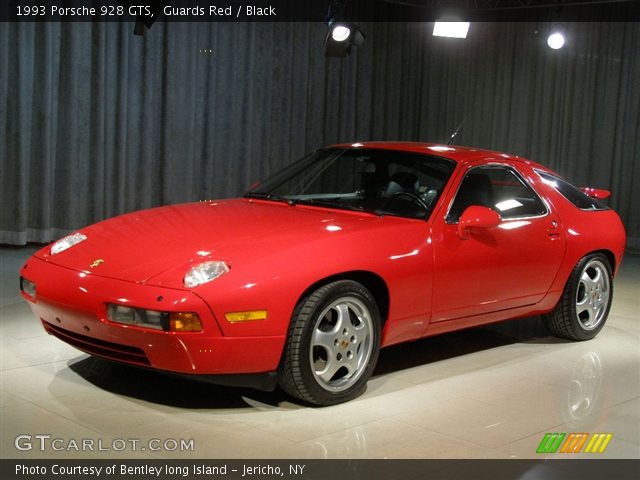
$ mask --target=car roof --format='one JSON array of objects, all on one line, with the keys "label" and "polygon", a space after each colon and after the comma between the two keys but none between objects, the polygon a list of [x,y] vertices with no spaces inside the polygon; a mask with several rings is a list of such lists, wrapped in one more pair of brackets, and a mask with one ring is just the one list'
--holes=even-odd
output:
[{"label": "car roof", "polygon": [[496,151],[471,147],[422,142],[394,141],[369,141],[365,142],[343,143],[332,146],[338,148],[364,148],[394,150],[427,154],[449,159],[457,163],[465,163],[474,160],[485,160],[489,159],[502,160],[507,160],[527,163],[533,167],[548,170],[547,168],[537,163],[515,155]]}]

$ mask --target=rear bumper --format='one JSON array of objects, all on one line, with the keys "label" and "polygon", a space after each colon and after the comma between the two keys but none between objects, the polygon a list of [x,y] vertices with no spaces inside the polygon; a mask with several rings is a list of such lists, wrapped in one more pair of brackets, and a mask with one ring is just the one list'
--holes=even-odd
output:
[{"label": "rear bumper", "polygon": [[[36,317],[40,319],[47,332],[84,352],[127,364],[184,374],[194,375],[265,374],[276,371],[285,341],[284,336],[262,336],[224,337],[210,308],[200,297],[188,291],[151,286],[102,277],[72,270],[31,257],[21,271],[21,275],[36,284],[36,297],[32,298],[23,293]],[[166,332],[113,323],[106,318],[106,303],[117,303],[140,308],[169,311],[196,312],[203,323],[203,332]],[[225,384],[224,377],[215,383]],[[250,385],[241,381],[237,385]]]}]

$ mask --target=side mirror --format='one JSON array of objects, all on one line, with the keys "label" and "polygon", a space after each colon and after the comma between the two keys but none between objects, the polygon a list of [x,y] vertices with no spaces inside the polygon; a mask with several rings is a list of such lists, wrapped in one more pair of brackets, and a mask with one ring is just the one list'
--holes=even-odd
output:
[{"label": "side mirror", "polygon": [[471,206],[464,210],[464,211],[459,219],[457,230],[457,235],[463,240],[469,239],[469,230],[476,229],[486,229],[498,226],[501,221],[501,216],[495,211],[489,208],[481,206]]},{"label": "side mirror", "polygon": [[581,187],[580,190],[581,190],[586,194],[593,198],[598,199],[606,199],[610,197],[611,196],[611,192],[607,190],[594,188],[590,187]]}]

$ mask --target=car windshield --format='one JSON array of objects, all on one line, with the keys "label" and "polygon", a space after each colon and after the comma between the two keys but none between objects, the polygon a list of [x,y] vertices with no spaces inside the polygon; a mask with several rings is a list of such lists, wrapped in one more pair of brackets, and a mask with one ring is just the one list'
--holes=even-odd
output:
[{"label": "car windshield", "polygon": [[417,153],[391,150],[352,148],[330,148],[317,151],[288,167],[246,193],[246,197],[315,205],[368,212],[380,215],[392,215],[413,218],[428,218],[455,166],[454,161]]}]

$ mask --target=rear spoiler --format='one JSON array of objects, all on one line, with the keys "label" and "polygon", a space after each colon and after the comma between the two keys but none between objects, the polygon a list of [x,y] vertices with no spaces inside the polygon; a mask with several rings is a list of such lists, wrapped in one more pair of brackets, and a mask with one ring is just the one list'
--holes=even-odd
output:
[{"label": "rear spoiler", "polygon": [[580,187],[580,190],[591,197],[597,199],[606,199],[610,197],[611,196],[611,192],[609,190],[599,189],[591,187]]}]

